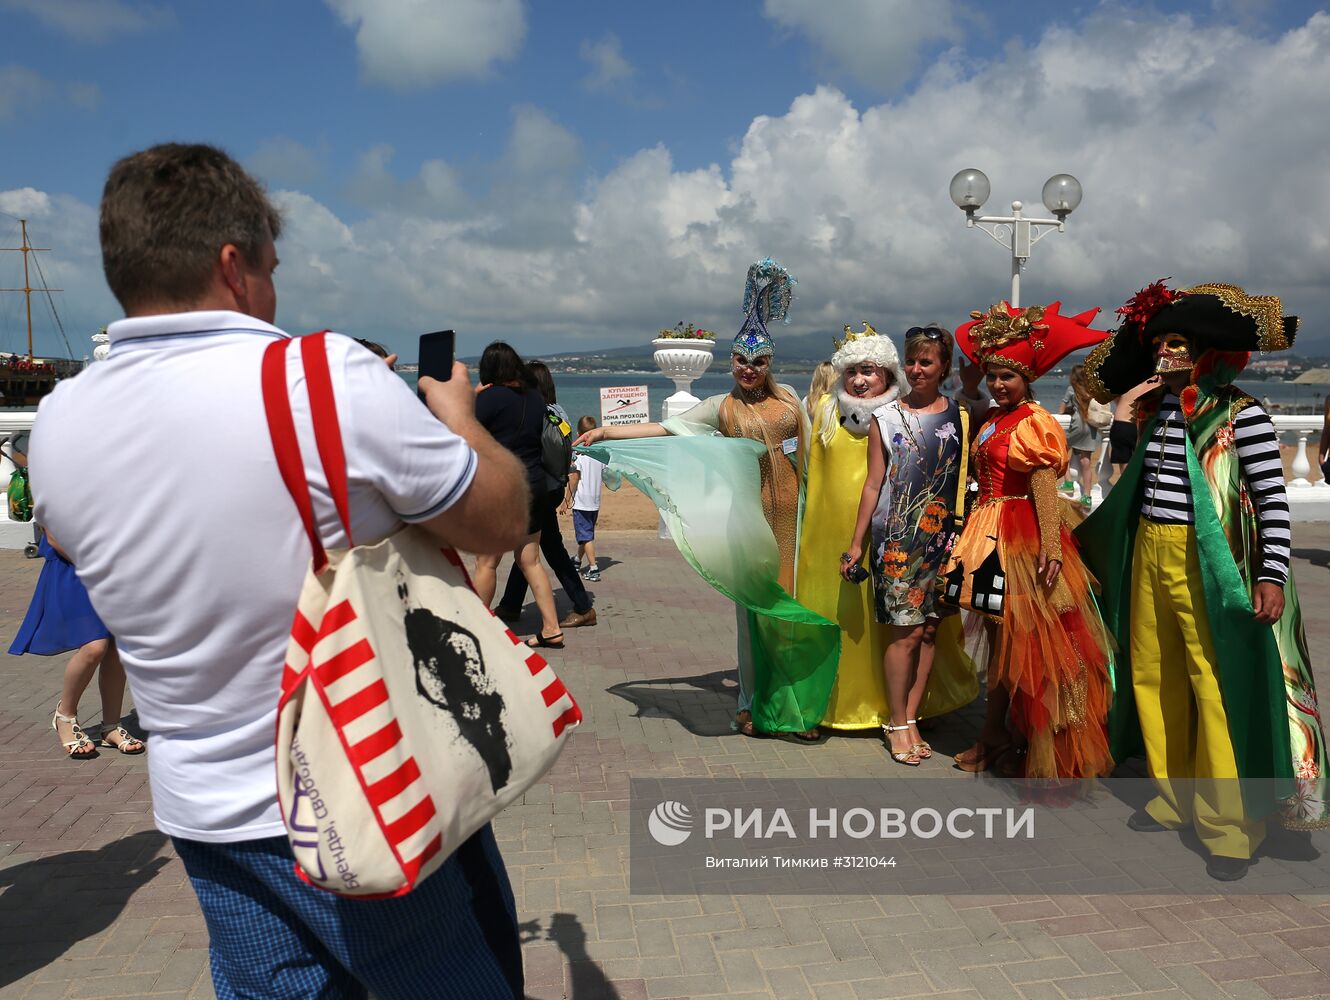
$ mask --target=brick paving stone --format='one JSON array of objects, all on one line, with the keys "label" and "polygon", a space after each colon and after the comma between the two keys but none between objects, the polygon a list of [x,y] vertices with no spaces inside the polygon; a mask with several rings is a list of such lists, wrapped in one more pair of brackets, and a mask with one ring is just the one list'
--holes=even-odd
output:
[{"label": "brick paving stone", "polygon": [[1259,981],[1259,985],[1272,997],[1281,1000],[1285,998],[1324,997],[1330,995],[1329,981],[1325,972],[1317,972],[1273,977]]},{"label": "brick paving stone", "polygon": [[[681,996],[932,997],[1045,1000],[1103,996],[1297,997],[1324,994],[1330,968],[1330,894],[1180,896],[1163,892],[1052,897],[1033,890],[1028,871],[976,855],[972,863],[1002,874],[1011,890],[1006,895],[852,896],[629,896],[627,883],[629,776],[876,777],[888,772],[878,739],[840,735],[815,748],[732,736],[733,614],[653,532],[605,535],[613,562],[595,593],[601,624],[573,633],[554,663],[586,716],[554,769],[494,822],[519,902],[530,997],[643,999]],[[78,765],[61,759],[48,728],[64,658],[0,658],[0,997],[213,996],[206,969],[207,936],[187,879],[167,840],[151,830],[145,759],[108,754]],[[1330,548],[1330,525],[1295,525],[1296,564],[1312,650],[1330,648],[1330,574],[1307,557]],[[40,566],[16,553],[0,552],[0,643],[18,623]],[[1048,864],[1101,876],[1138,869],[1127,837],[1103,858],[1050,857]],[[939,724],[940,738],[966,745],[981,717],[974,705]],[[99,722],[94,688],[80,718],[93,730]],[[1085,816],[1067,814],[1066,829],[1100,832]],[[1313,655],[1322,690],[1330,689],[1326,666]],[[927,777],[956,775],[939,759]],[[517,630],[529,631],[535,619],[530,608]]]}]

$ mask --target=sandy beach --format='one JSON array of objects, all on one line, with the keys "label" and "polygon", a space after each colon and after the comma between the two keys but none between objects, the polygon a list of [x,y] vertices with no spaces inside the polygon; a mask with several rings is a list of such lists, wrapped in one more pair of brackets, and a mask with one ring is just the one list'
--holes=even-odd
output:
[{"label": "sandy beach", "polygon": [[[626,481],[617,492],[603,488],[601,496],[601,511],[597,521],[596,532],[598,536],[603,532],[657,530],[659,517],[654,506],[646,496]],[[571,547],[573,535],[571,512],[559,516],[561,531]]]}]

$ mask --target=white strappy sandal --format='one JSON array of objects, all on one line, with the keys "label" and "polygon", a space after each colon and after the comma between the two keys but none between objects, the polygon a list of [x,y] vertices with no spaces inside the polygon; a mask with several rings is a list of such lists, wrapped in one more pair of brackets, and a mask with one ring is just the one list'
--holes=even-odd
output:
[{"label": "white strappy sandal", "polygon": [[65,723],[71,727],[74,739],[61,743],[70,759],[79,760],[91,759],[96,756],[96,748],[93,742],[89,739],[80,726],[75,716],[66,716],[59,712],[60,705],[58,701],[51,725],[59,740],[60,734],[58,723]]}]

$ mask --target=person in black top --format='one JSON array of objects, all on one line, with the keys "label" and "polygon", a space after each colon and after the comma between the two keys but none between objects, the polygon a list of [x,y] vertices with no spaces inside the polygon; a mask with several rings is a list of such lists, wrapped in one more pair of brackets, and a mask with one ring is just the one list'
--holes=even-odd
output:
[{"label": "person in black top", "polygon": [[[541,463],[541,438],[546,412],[545,401],[535,387],[535,380],[515,350],[505,342],[493,342],[485,349],[480,360],[476,407],[476,419],[497,441],[515,454],[525,468],[531,495],[525,540],[513,554],[532,591],[542,619],[541,629],[527,643],[532,646],[562,649],[564,642],[554,605],[552,585],[540,561],[539,538],[549,496]],[[497,586],[496,574],[500,556],[478,555],[473,580],[478,596],[488,605],[493,598]]]},{"label": "person in black top", "polygon": [[[557,479],[545,470],[545,489],[548,493],[539,532],[541,552],[572,604],[572,611],[559,622],[561,628],[595,626],[597,618],[591,599],[563,542],[558,517],[558,509],[562,505],[568,480],[568,469]],[[494,612],[502,621],[516,621],[520,615],[527,589],[526,579],[519,565],[514,565],[510,572],[505,590]],[[553,411],[560,420],[567,422],[567,415],[558,405],[555,383],[547,365],[536,360],[527,364],[549,413]]]}]

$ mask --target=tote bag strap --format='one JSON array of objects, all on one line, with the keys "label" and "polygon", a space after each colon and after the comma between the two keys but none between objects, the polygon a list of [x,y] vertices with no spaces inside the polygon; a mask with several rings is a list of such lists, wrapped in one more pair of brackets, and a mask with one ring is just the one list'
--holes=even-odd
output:
[{"label": "tote bag strap", "polygon": [[349,544],[354,544],[351,536],[346,464],[326,353],[326,330],[303,337],[272,342],[265,350],[262,362],[262,393],[274,453],[282,479],[295,503],[311,547],[315,574],[321,572],[328,562],[313,514],[312,502],[291,408],[286,376],[286,350],[298,338],[305,373],[317,446],[324,473]]}]

